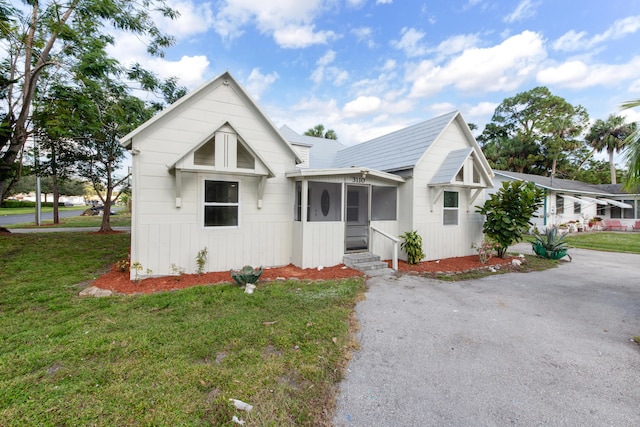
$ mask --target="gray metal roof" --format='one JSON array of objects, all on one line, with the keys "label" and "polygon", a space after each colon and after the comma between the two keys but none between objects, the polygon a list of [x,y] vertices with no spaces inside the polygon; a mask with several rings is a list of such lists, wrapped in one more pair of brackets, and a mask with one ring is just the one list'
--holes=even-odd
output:
[{"label": "gray metal roof", "polygon": [[438,171],[431,180],[430,184],[436,185],[437,184],[447,184],[451,183],[464,164],[465,161],[473,151],[472,147],[460,149],[451,151],[447,156],[441,165]]},{"label": "gray metal roof", "polygon": [[295,145],[300,145],[310,147],[309,156],[309,168],[317,169],[321,169],[333,167],[333,162],[338,151],[346,148],[343,144],[336,140],[309,136],[299,134],[284,124],[279,130],[283,137],[291,143]]},{"label": "gray metal roof", "polygon": [[604,195],[621,194],[630,194],[623,190],[621,185],[617,184],[613,185],[609,184],[594,185],[579,181],[555,178],[553,180],[549,177],[537,175],[505,171],[494,170],[495,175],[501,176],[518,180],[533,182],[538,185],[556,191],[564,191],[576,193],[587,193]]},{"label": "gray metal roof", "polygon": [[332,167],[347,167],[356,166],[385,171],[397,171],[414,167],[426,151],[459,112],[455,111],[388,134],[344,149],[338,152]]}]

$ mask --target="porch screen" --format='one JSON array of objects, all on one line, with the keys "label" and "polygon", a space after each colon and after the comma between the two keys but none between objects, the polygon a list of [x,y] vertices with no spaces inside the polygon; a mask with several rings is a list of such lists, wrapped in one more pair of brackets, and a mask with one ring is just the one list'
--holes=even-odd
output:
[{"label": "porch screen", "polygon": [[238,182],[224,181],[213,181],[205,180],[204,191],[204,227],[213,227],[238,226],[239,212],[239,199]]},{"label": "porch screen", "polygon": [[372,186],[371,207],[371,219],[375,221],[386,220],[396,220],[397,202],[397,188],[389,186]]}]

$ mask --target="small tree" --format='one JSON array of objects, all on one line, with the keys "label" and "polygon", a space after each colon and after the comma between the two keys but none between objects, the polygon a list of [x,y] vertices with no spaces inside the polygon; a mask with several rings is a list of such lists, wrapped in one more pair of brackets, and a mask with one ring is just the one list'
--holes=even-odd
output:
[{"label": "small tree", "polygon": [[519,241],[529,228],[533,214],[542,204],[544,194],[543,190],[536,187],[533,182],[513,181],[511,182],[503,182],[502,186],[498,192],[490,196],[483,206],[477,208],[476,212],[485,215],[486,219],[483,225],[483,232],[491,239],[498,243],[497,253],[500,258],[504,258],[507,248],[515,242]]}]

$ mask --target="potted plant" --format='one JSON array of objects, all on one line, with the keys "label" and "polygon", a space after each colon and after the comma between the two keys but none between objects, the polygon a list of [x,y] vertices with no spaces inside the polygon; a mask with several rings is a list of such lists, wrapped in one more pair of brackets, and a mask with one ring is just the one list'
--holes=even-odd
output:
[{"label": "potted plant", "polygon": [[546,229],[544,234],[540,233],[534,233],[535,241],[532,241],[532,249],[538,256],[551,259],[560,259],[569,254],[567,254],[569,247],[566,241],[566,235],[558,233],[558,228],[554,226]]}]

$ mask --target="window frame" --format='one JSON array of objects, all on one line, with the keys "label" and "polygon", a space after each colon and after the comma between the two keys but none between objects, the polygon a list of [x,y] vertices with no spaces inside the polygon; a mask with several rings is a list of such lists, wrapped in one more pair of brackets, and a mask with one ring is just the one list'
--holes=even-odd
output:
[{"label": "window frame", "polygon": [[[241,210],[241,202],[240,181],[235,181],[220,179],[215,179],[203,178],[202,197],[202,227],[205,229],[235,229],[240,228]],[[237,187],[237,201],[233,202],[207,202],[206,199],[207,182],[220,183],[225,183],[230,185],[235,184]],[[232,225],[206,225],[206,211],[207,207],[236,207],[236,215],[237,223]]]},{"label": "window frame", "polygon": [[[459,219],[460,199],[460,195],[458,191],[454,191],[444,190],[443,193],[443,226],[458,226],[460,222]],[[455,194],[455,206],[447,206],[447,193]],[[447,217],[446,212],[455,212],[455,223],[447,223]]]},{"label": "window frame", "polygon": [[564,208],[564,204],[565,200],[564,199],[561,195],[557,194],[556,193],[555,202],[555,206],[556,214],[559,215],[564,214],[565,209]]}]

